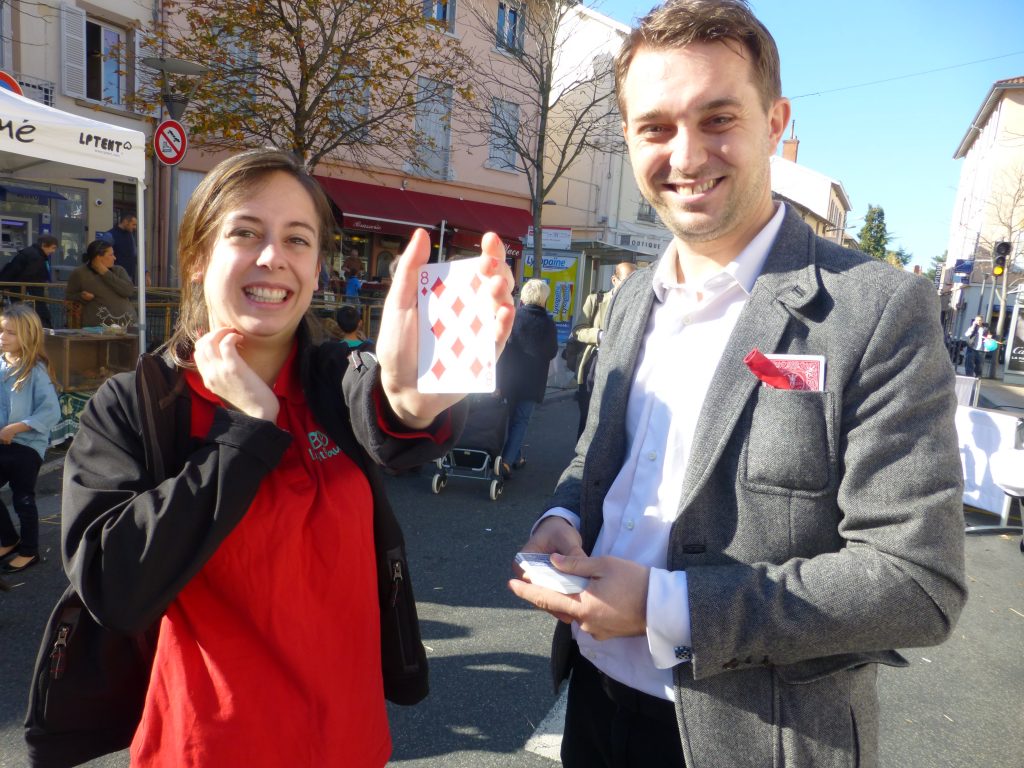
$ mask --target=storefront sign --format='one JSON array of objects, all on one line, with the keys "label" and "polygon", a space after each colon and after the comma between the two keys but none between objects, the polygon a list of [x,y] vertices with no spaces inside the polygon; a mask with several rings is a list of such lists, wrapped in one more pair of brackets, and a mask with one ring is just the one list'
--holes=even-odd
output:
[{"label": "storefront sign", "polygon": [[666,249],[672,238],[666,237],[635,235],[630,235],[629,240],[629,247],[652,254],[660,254]]},{"label": "storefront sign", "polygon": [[1021,294],[1018,294],[1017,301],[1013,309],[1012,321],[1009,336],[1007,337],[1008,351],[1006,362],[1006,371],[1024,375],[1024,320],[1021,316]]}]

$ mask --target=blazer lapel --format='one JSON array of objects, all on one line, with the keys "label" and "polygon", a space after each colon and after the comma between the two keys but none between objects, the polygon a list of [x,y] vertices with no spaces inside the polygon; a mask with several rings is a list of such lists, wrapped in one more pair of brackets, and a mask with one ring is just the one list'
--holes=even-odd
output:
[{"label": "blazer lapel", "polygon": [[776,350],[794,310],[798,310],[813,300],[819,288],[814,262],[814,241],[810,230],[788,206],[783,223],[750,296],[728,341],[705,398],[695,431],[681,497],[680,512],[688,507],[709,477],[720,457],[748,400],[759,382],[742,361],[755,346],[764,353]]}]

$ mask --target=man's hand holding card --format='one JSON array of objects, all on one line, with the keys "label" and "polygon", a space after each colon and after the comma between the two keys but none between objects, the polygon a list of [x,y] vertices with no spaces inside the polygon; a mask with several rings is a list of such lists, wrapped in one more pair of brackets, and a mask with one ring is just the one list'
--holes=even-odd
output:
[{"label": "man's hand holding card", "polygon": [[385,302],[377,345],[383,390],[393,411],[407,427],[423,428],[470,392],[493,391],[494,365],[510,334],[514,318],[511,272],[505,261],[505,249],[499,237],[490,232],[483,237],[481,257],[429,266],[430,242],[426,232],[418,228],[400,259],[391,290]]}]

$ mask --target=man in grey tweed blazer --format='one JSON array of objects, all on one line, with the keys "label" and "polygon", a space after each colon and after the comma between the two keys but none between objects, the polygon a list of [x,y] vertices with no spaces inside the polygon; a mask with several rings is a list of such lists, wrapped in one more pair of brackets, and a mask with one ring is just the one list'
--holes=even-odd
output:
[{"label": "man in grey tweed blazer", "polygon": [[[649,14],[627,40],[616,61],[616,80],[624,131],[638,185],[676,237],[657,265],[627,278],[615,295],[599,362],[588,424],[545,512],[524,549],[550,553],[558,569],[590,578],[583,593],[567,596],[517,578],[509,584],[516,594],[560,619],[552,647],[556,686],[571,673],[561,759],[567,768],[687,766],[693,768],[877,766],[878,719],[876,681],[878,665],[905,666],[895,648],[937,644],[951,633],[965,600],[960,465],[954,426],[953,371],[944,350],[936,298],[928,282],[816,237],[795,212],[770,198],[769,160],[789,120],[774,41],[742,0],[674,0]],[[826,361],[823,387],[796,391],[763,385],[743,361],[755,349],[767,354],[820,356]]]}]

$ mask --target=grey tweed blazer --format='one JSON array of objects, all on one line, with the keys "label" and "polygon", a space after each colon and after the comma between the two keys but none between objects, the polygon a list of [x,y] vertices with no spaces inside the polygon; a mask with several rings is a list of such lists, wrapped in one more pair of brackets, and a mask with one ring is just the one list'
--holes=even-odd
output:
[{"label": "grey tweed blazer", "polygon": [[[963,559],[962,479],[954,421],[954,372],[944,349],[935,290],[926,281],[816,237],[790,209],[726,348],[701,409],[669,549],[669,569],[687,571],[693,659],[674,667],[677,718],[688,768],[871,766],[877,765],[877,664],[906,665],[893,648],[939,644],[950,634],[966,599]],[[602,501],[626,457],[625,418],[627,400],[654,300],[651,269],[638,271],[620,286],[611,307],[586,428],[550,502],[581,514],[584,549],[591,552],[602,524]],[[825,355],[826,385],[823,392],[781,391],[761,386],[742,361],[754,346],[764,352]],[[559,625],[552,648],[556,686],[567,675],[571,640],[567,625]]]}]

